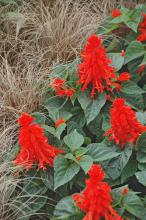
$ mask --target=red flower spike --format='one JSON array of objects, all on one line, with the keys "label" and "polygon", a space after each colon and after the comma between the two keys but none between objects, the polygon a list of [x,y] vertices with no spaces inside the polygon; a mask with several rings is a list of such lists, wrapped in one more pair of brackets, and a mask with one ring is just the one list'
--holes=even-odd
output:
[{"label": "red flower spike", "polygon": [[61,118],[60,119],[56,121],[55,126],[56,128],[60,126],[60,125],[65,123],[65,120]]},{"label": "red flower spike", "polygon": [[125,55],[125,51],[123,49],[121,52],[121,56],[124,57]]},{"label": "red flower spike", "polygon": [[131,109],[131,107],[125,104],[125,100],[122,98],[118,98],[113,102],[113,106],[110,111],[111,118],[110,120],[111,128],[104,134],[105,136],[110,135],[109,140],[114,140],[116,144],[120,144],[122,149],[123,147],[124,149],[124,145],[129,142],[133,144],[135,144],[136,141],[139,136],[145,131],[146,131],[146,126],[144,126],[140,123],[136,117],[136,113],[135,111]]},{"label": "red flower spike", "polygon": [[59,154],[64,152],[47,143],[47,139],[44,134],[44,132],[40,125],[33,123],[34,119],[34,118],[25,113],[23,113],[19,119],[20,120],[18,120],[21,125],[21,127],[19,133],[19,144],[21,149],[19,154],[14,162],[18,165],[23,166],[28,170],[32,168],[32,165],[38,163],[38,167],[41,168],[46,169],[46,165],[53,166],[54,158]]},{"label": "red flower spike", "polygon": [[89,178],[85,181],[86,186],[83,192],[73,195],[73,198],[79,208],[86,213],[85,218],[84,216],[83,220],[101,220],[99,219],[104,218],[107,220],[123,220],[116,211],[112,208],[111,204],[112,200],[110,193],[111,193],[111,189],[108,183],[102,181],[105,175],[100,165],[92,165],[88,173],[89,174]]},{"label": "red flower spike", "polygon": [[122,14],[121,10],[117,9],[113,9],[112,12],[112,16],[113,18],[121,16]]},{"label": "red flower spike", "polygon": [[128,72],[125,72],[121,73],[117,80],[120,82],[126,81],[130,80],[130,76],[131,77],[129,73]]},{"label": "red flower spike", "polygon": [[141,75],[144,70],[146,66],[145,64],[144,64],[140,66],[138,70],[138,75]]},{"label": "red flower spike", "polygon": [[85,91],[90,84],[92,88],[91,96],[93,97],[95,94],[95,90],[96,90],[101,93],[106,89],[111,89],[112,91],[112,79],[116,80],[117,78],[114,68],[110,66],[111,62],[107,57],[105,49],[100,38],[95,35],[91,35],[88,39],[88,40],[83,53],[81,54],[83,62],[78,66],[79,70],[78,69],[79,75],[79,79],[78,83],[82,85],[81,91]]},{"label": "red flower spike", "polygon": [[143,13],[142,16],[143,14],[143,20],[144,21],[140,22],[139,26],[139,30],[140,34],[137,38],[138,41],[142,42],[146,41],[146,14]]}]

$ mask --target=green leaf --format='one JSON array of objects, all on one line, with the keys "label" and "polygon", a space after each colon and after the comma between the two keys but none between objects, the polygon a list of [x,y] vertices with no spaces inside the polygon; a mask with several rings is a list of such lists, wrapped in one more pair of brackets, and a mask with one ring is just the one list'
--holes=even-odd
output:
[{"label": "green leaf", "polygon": [[134,9],[136,10],[132,10],[129,18],[129,21],[125,22],[126,25],[135,32],[137,33],[137,29],[140,21],[141,19],[141,11],[143,10],[139,9]]},{"label": "green leaf", "polygon": [[138,162],[142,163],[146,163],[146,153],[141,151],[138,151],[137,154],[137,158]]},{"label": "green leaf", "polygon": [[126,100],[127,104],[128,104],[133,108],[137,110],[137,111],[145,109],[144,108],[144,99],[142,94],[129,94],[122,92],[118,93],[120,94],[120,97],[122,97]]},{"label": "green leaf", "polygon": [[137,83],[141,78],[141,77],[138,73],[139,66],[141,63],[141,58],[138,58],[134,60],[129,62],[128,65],[128,72],[129,72],[131,77],[131,81],[133,81]]},{"label": "green leaf", "polygon": [[[146,170],[146,163],[138,163],[138,169],[141,171]],[[146,156],[146,155],[145,154],[145,156]]]},{"label": "green leaf", "polygon": [[105,93],[100,93],[102,94],[99,94],[97,99],[91,99],[91,101],[85,110],[85,116],[87,121],[87,125],[88,124],[96,118],[100,112],[100,111],[106,102],[106,97]]},{"label": "green leaf", "polygon": [[72,150],[70,151],[74,151],[77,150],[82,144],[83,146],[84,141],[84,137],[80,134],[76,131],[78,130],[74,130],[73,132],[64,137],[64,141],[67,146]]},{"label": "green leaf", "polygon": [[115,49],[115,52],[118,48],[118,52],[120,50],[122,50],[122,46],[120,40],[116,37],[112,37],[112,40],[108,47],[107,46],[106,50],[109,54],[111,52],[112,53]]},{"label": "green leaf", "polygon": [[145,51],[143,46],[141,42],[136,41],[132,41],[129,45],[126,51],[125,58],[125,64],[143,55],[144,55]]},{"label": "green leaf", "polygon": [[116,157],[120,155],[121,154],[115,151],[115,150],[110,147],[106,147],[103,143],[95,143],[88,145],[88,154],[91,155],[94,161],[95,162],[99,162],[111,159]]},{"label": "green leaf", "polygon": [[123,204],[124,208],[130,213],[135,216],[143,220],[144,216],[143,217],[144,212],[144,208],[145,209],[143,204],[139,197],[134,193],[130,192],[129,192],[125,198],[124,196]]},{"label": "green leaf", "polygon": [[145,91],[138,86],[135,82],[128,80],[130,81],[124,82],[122,84],[121,92],[128,94],[141,94],[145,92]]},{"label": "green leaf", "polygon": [[60,220],[58,219],[65,220],[76,220],[78,219],[78,215],[80,215],[80,212],[76,205],[75,205],[71,196],[67,196],[69,197],[65,197],[58,202],[55,208],[54,215],[55,218],[50,219],[53,220]]},{"label": "green leaf", "polygon": [[119,71],[122,67],[124,64],[124,57],[120,55],[122,54],[120,53],[108,53],[109,60],[110,58],[112,61],[112,66],[116,68],[116,71]]},{"label": "green leaf", "polygon": [[87,145],[91,143],[92,142],[91,138],[87,137],[85,137],[84,140],[84,144]]},{"label": "green leaf", "polygon": [[138,139],[136,144],[136,148],[140,151],[146,153],[146,132],[142,133]]},{"label": "green leaf", "polygon": [[67,153],[64,157],[65,158],[73,161],[77,163],[78,163],[78,162],[75,156],[71,153]]},{"label": "green leaf", "polygon": [[55,135],[59,140],[61,135],[62,134],[66,127],[66,124],[64,124],[66,123],[62,124],[56,128],[56,132]]},{"label": "green leaf", "polygon": [[144,57],[141,64],[138,66],[145,65],[146,63],[146,51],[144,54]]},{"label": "green leaf", "polygon": [[65,121],[69,120],[72,116],[73,115],[69,112],[62,110],[64,109],[59,110],[55,109],[57,110],[55,111],[50,112],[49,117],[55,122],[60,119],[64,119]]},{"label": "green leaf", "polygon": [[76,124],[77,125],[77,129],[80,128],[80,129],[83,128],[86,123],[86,119],[85,116],[82,111],[80,112],[79,112],[76,114],[74,114],[70,121],[72,123],[75,125]]},{"label": "green leaf", "polygon": [[136,116],[141,123],[145,125],[146,125],[146,111],[144,112],[136,112]]},{"label": "green leaf", "polygon": [[85,134],[82,128],[83,127],[79,127],[81,126],[77,123],[73,121],[69,121],[71,122],[68,122],[67,127],[67,134],[70,134],[71,133],[76,129],[78,133],[82,134],[84,137]]},{"label": "green leaf", "polygon": [[35,112],[31,115],[34,117],[35,117],[35,121],[34,122],[38,124],[45,124],[46,118],[44,114],[39,112]]},{"label": "green leaf", "polygon": [[52,96],[54,97],[50,96],[52,97],[47,98],[45,102],[45,106],[49,113],[51,114],[53,111],[53,113],[61,111],[69,112],[72,107],[71,103],[65,99],[61,98],[57,96]]},{"label": "green leaf", "polygon": [[123,181],[124,182],[130,177],[134,175],[136,172],[138,168],[138,165],[136,160],[131,158],[130,159],[127,164],[124,168],[121,175],[121,178]]},{"label": "green leaf", "polygon": [[52,133],[50,134],[55,135],[56,131],[55,128],[47,125],[42,125],[42,128],[47,132]]},{"label": "green leaf", "polygon": [[101,34],[103,34],[101,35],[109,33],[114,30],[119,28],[119,25],[111,23],[111,19],[112,20],[109,16],[104,23],[100,26],[95,34],[98,34],[96,35]]},{"label": "green leaf", "polygon": [[75,156],[78,157],[82,156],[87,153],[89,149],[81,147],[79,149],[75,151]]},{"label": "green leaf", "polygon": [[79,163],[81,167],[84,171],[86,174],[88,172],[90,168],[93,163],[93,160],[91,156],[87,155],[83,155],[79,161],[77,162]]},{"label": "green leaf", "polygon": [[111,159],[108,163],[108,160],[105,164],[105,167],[104,167],[106,171],[107,174],[114,180],[118,178],[121,174],[124,168],[128,162],[131,156],[132,152],[132,146],[129,144],[126,145],[124,150],[119,151],[120,153],[120,155],[115,158]]},{"label": "green leaf", "polygon": [[80,169],[79,165],[77,165],[77,164],[70,161],[71,160],[66,160],[68,159],[61,157],[63,156],[59,156],[55,158],[54,165],[54,171],[55,169],[54,178],[54,186],[55,190],[59,187],[65,184],[71,180],[79,171]]},{"label": "green leaf", "polygon": [[138,172],[134,175],[136,175],[136,177],[141,184],[145,186],[146,186],[146,171],[140,171],[142,172]]},{"label": "green leaf", "polygon": [[124,23],[122,22],[126,23],[128,23],[126,22],[130,19],[129,18],[131,11],[129,9],[125,8],[123,9],[122,10],[122,15],[115,18],[113,18],[111,22],[114,24],[115,24]]},{"label": "green leaf", "polygon": [[89,92],[88,91],[84,91],[83,93],[82,91],[78,97],[78,100],[83,110],[85,110],[87,107],[91,102],[91,97],[89,96],[91,96]]}]

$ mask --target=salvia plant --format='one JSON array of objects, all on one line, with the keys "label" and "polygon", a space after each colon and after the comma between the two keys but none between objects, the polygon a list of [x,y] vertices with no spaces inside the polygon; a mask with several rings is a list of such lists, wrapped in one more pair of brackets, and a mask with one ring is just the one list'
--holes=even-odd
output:
[{"label": "salvia plant", "polygon": [[80,57],[69,63],[54,66],[48,80],[48,90],[45,99],[44,108],[41,113],[37,112],[31,115],[23,112],[18,121],[20,126],[19,132],[18,143],[12,148],[11,155],[11,160],[14,165],[19,167],[17,173],[21,179],[25,176],[24,181],[17,185],[11,199],[15,199],[15,211],[17,208],[17,219],[38,219],[44,216],[43,219],[60,220],[137,220],[146,220],[146,83],[146,6],[142,5],[137,5],[135,9],[131,10],[126,8],[114,9],[111,14],[97,31],[89,37]]}]

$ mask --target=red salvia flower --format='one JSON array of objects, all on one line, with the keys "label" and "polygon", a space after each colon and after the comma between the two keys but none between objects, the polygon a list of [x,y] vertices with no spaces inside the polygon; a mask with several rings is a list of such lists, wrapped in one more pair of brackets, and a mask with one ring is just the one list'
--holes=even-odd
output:
[{"label": "red salvia flower", "polygon": [[141,75],[144,70],[146,65],[144,64],[140,66],[138,70],[138,75]]},{"label": "red salvia flower", "polygon": [[66,89],[66,96],[71,97],[74,95],[74,89],[70,88],[71,89]]},{"label": "red salvia flower", "polygon": [[131,109],[131,107],[125,104],[125,100],[122,98],[118,98],[113,102],[113,106],[111,109],[110,113],[111,117],[110,121],[111,127],[105,134],[105,136],[108,135],[110,135],[109,140],[114,140],[116,144],[120,144],[121,146],[121,148],[123,148],[125,144],[129,142],[133,144],[135,144],[136,141],[140,134],[146,131],[146,127],[141,124],[136,117],[136,113],[135,111]]},{"label": "red salvia flower", "polygon": [[121,52],[121,56],[124,57],[125,55],[125,51],[123,49]]},{"label": "red salvia flower", "polygon": [[111,205],[112,199],[110,193],[111,193],[111,189],[108,183],[102,181],[105,175],[100,165],[92,165],[88,173],[90,178],[86,180],[86,186],[83,192],[73,195],[73,198],[79,208],[86,213],[86,216],[82,219],[85,220],[101,220],[101,218],[105,218],[105,220],[124,220],[118,214],[112,207]]},{"label": "red salvia flower", "polygon": [[74,93],[74,89],[70,88],[68,90],[65,86],[65,83],[66,81],[60,78],[56,78],[50,85],[50,87],[52,87],[55,91],[57,96],[62,97],[66,96],[68,97],[72,97]]},{"label": "red salvia flower", "polygon": [[121,10],[117,9],[113,9],[112,12],[112,16],[113,18],[121,16],[122,14]]},{"label": "red salvia flower", "polygon": [[44,134],[43,128],[39,125],[35,123],[34,122],[34,118],[25,113],[22,113],[22,114],[18,121],[21,126],[19,133],[19,143],[21,150],[17,157],[15,161],[15,164],[23,166],[28,170],[31,169],[32,165],[36,163],[38,163],[38,167],[41,168],[46,169],[46,165],[53,166],[54,158],[59,154],[64,152],[47,143],[47,139]]},{"label": "red salvia flower", "polygon": [[117,80],[117,81],[121,82],[130,80],[130,74],[128,72],[125,72],[121,73]]},{"label": "red salvia flower", "polygon": [[57,96],[62,97],[66,96],[66,90],[64,89],[59,89],[55,91]]},{"label": "red salvia flower", "polygon": [[64,80],[60,78],[55,78],[51,84],[49,85],[56,90],[60,89],[61,88],[65,85],[65,80]]},{"label": "red salvia flower", "polygon": [[74,91],[71,87],[70,89],[60,89],[56,90],[56,95],[60,97],[65,97],[63,96],[72,97],[74,95]]},{"label": "red salvia flower", "polygon": [[92,90],[91,94],[92,98],[95,94],[95,89],[99,92],[103,92],[104,90],[105,89],[112,90],[112,87],[113,81],[117,79],[114,68],[110,66],[111,62],[107,57],[105,49],[100,38],[95,35],[91,35],[88,39],[88,40],[83,53],[82,54],[81,53],[83,62],[79,65],[79,79],[78,83],[83,85],[82,86],[82,91],[86,90],[87,86],[90,85],[92,86]]},{"label": "red salvia flower", "polygon": [[146,41],[146,14],[143,13],[143,20],[144,21],[140,22],[139,26],[139,30],[140,34],[137,38],[138,41],[142,42]]},{"label": "red salvia flower", "polygon": [[56,128],[60,126],[60,125],[65,123],[65,120],[61,118],[57,120],[55,124],[55,126]]}]

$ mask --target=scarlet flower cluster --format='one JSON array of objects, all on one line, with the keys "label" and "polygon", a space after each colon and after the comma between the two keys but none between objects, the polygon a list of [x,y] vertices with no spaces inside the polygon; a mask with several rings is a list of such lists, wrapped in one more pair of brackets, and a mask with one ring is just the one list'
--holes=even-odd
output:
[{"label": "scarlet flower cluster", "polygon": [[145,131],[146,131],[146,126],[144,126],[140,123],[136,117],[136,113],[135,111],[131,109],[131,107],[125,104],[125,100],[122,98],[118,98],[113,102],[113,106],[110,111],[111,118],[110,120],[111,128],[105,133],[105,137],[106,135],[110,135],[109,140],[114,140],[116,144],[120,144],[121,146],[121,148],[123,148],[125,144],[129,142],[133,144],[134,144],[139,136]]},{"label": "scarlet flower cluster", "polygon": [[117,9],[113,9],[112,12],[112,16],[113,18],[121,16],[122,14],[121,10]]},{"label": "scarlet flower cluster", "polygon": [[140,27],[139,28],[140,34],[137,38],[138,41],[142,42],[146,41],[146,14],[143,13],[143,20],[139,25]]},{"label": "scarlet flower cluster", "polygon": [[73,198],[79,208],[86,213],[86,216],[82,219],[85,220],[100,220],[105,217],[105,220],[123,220],[123,218],[119,216],[119,214],[113,209],[111,205],[112,199],[110,194],[111,190],[111,189],[107,182],[103,182],[105,175],[100,165],[92,165],[88,173],[90,178],[86,180],[86,187],[83,192],[73,195]]},{"label": "scarlet flower cluster", "polygon": [[31,169],[33,164],[38,163],[38,167],[43,169],[44,170],[46,169],[46,165],[53,166],[54,158],[59,154],[64,152],[47,143],[47,137],[45,137],[44,132],[42,127],[34,122],[34,118],[29,115],[25,113],[22,113],[22,114],[18,121],[21,126],[19,133],[19,143],[21,150],[16,159],[14,162],[18,165],[24,166],[27,170]]},{"label": "scarlet flower cluster", "polygon": [[120,91],[121,86],[119,82],[121,82],[129,79],[130,77],[131,76],[127,77],[127,73],[125,79],[123,78],[125,77],[118,77],[115,73],[115,68],[114,68],[110,66],[111,62],[107,57],[105,49],[100,38],[95,35],[91,35],[88,39],[87,44],[83,53],[81,54],[83,61],[79,66],[79,78],[78,83],[83,85],[82,86],[81,91],[82,91],[86,90],[88,85],[92,87],[91,97],[92,95],[92,98],[95,94],[95,90],[96,90],[101,93],[106,89],[107,91],[111,91],[115,88]]},{"label": "scarlet flower cluster", "polygon": [[55,91],[57,96],[62,97],[66,96],[68,97],[72,97],[74,93],[74,90],[71,88],[67,89],[65,86],[65,82],[67,81],[64,80],[59,78],[55,78],[54,80],[50,85]]}]

